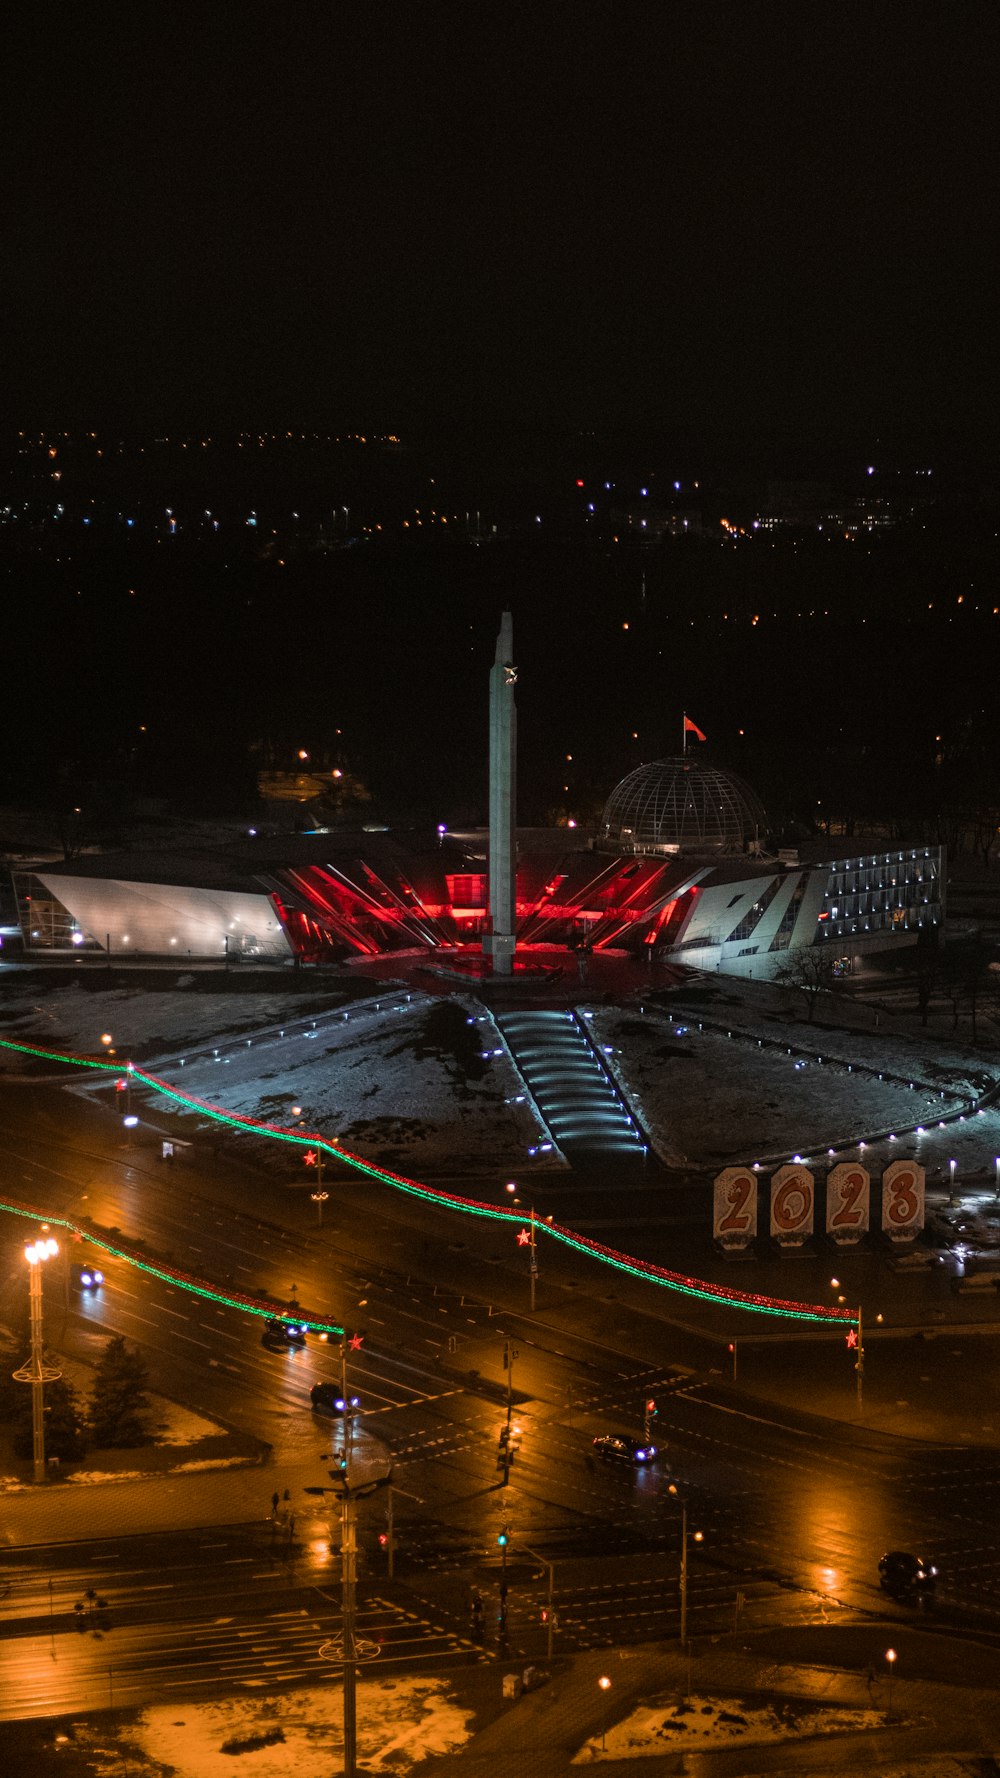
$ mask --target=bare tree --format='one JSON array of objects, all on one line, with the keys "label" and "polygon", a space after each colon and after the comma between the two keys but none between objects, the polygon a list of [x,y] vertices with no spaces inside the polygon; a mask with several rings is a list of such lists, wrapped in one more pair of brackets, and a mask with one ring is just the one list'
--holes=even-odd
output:
[{"label": "bare tree", "polygon": [[773,980],[801,995],[805,1001],[809,1023],[813,1020],[817,1001],[821,993],[833,991],[841,981],[836,972],[836,960],[830,949],[824,945],[811,945],[790,949],[775,971]]}]

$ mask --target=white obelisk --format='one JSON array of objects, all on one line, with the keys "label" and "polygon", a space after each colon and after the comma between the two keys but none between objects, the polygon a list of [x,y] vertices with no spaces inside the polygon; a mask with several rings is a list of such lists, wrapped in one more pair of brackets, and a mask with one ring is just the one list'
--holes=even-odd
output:
[{"label": "white obelisk", "polygon": [[518,672],[513,663],[512,616],[509,610],[503,613],[490,680],[489,902],[487,930],[483,940],[483,953],[492,957],[494,974],[511,975],[516,939],[516,711],[514,695]]}]

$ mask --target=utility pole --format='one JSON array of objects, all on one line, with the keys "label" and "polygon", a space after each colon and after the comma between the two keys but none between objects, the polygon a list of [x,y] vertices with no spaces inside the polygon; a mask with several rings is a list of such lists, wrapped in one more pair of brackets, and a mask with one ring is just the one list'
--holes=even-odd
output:
[{"label": "utility pole", "polygon": [[863,1394],[864,1358],[862,1308],[859,1304],[857,1312],[857,1357],[855,1366],[857,1381],[857,1402],[859,1417],[863,1412]]},{"label": "utility pole", "polygon": [[538,1268],[534,1206],[531,1206],[530,1213],[529,1277],[530,1283],[530,1312],[534,1314],[536,1306],[536,1292]]}]

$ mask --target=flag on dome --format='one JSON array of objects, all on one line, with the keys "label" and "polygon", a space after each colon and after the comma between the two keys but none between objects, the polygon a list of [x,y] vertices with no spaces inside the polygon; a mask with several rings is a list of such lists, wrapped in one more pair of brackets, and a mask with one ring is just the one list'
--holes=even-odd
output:
[{"label": "flag on dome", "polygon": [[688,716],[684,712],[683,721],[683,731],[685,736],[689,733],[693,734],[702,742],[706,742],[706,736]]}]

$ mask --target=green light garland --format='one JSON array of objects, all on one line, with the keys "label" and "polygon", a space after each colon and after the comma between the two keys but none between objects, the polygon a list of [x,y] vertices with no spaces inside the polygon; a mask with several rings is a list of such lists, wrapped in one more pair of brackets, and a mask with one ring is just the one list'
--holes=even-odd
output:
[{"label": "green light garland", "polygon": [[[130,1061],[124,1065],[49,1051],[36,1046],[0,1039],[0,1048],[63,1064],[116,1074],[123,1074],[189,1110],[197,1110],[219,1124],[304,1148],[315,1149],[392,1188],[433,1205],[489,1220],[520,1225],[525,1221],[521,1213],[443,1192],[383,1169],[315,1134],[292,1131],[256,1120],[244,1114],[227,1112],[135,1067]],[[534,1228],[587,1257],[596,1259],[627,1275],[715,1305],[792,1320],[826,1324],[857,1322],[857,1312],[851,1309],[807,1304],[736,1290],[679,1274],[607,1247],[558,1224],[536,1218]],[[120,1251],[83,1231],[78,1231],[110,1253],[197,1294],[258,1315],[292,1320],[285,1310],[236,1296],[227,1296],[199,1282],[154,1267],[136,1255]],[[310,1320],[308,1326],[342,1336],[344,1330]],[[43,1213],[1,1204],[19,1214]]]}]

